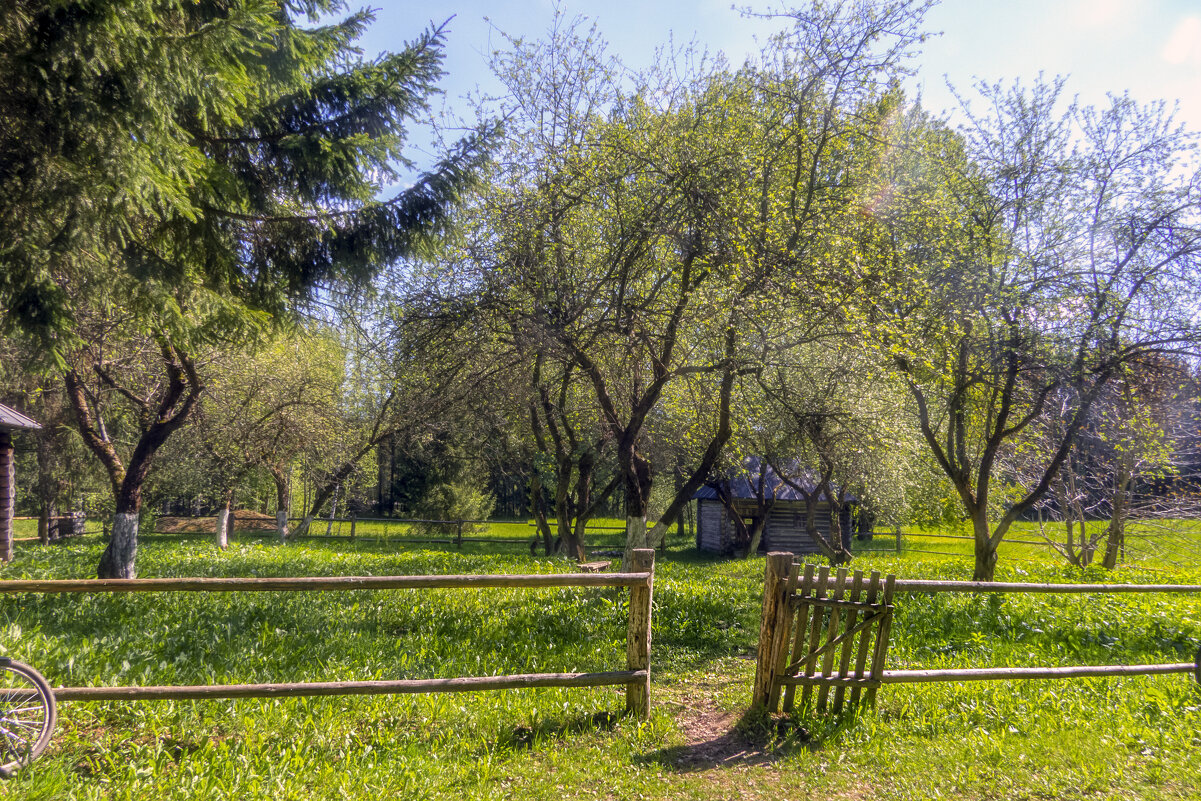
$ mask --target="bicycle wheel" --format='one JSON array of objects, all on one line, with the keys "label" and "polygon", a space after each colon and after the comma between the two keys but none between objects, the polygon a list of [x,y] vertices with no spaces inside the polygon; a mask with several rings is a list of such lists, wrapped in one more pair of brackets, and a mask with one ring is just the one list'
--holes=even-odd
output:
[{"label": "bicycle wheel", "polygon": [[56,721],[56,704],[53,692],[41,674],[31,667],[15,660],[0,657],[0,776],[8,777],[16,770],[31,763],[48,746]]}]

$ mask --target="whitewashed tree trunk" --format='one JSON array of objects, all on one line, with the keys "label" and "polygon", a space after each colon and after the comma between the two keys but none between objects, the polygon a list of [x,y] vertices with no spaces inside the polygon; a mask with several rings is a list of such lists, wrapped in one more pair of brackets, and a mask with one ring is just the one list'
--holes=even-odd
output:
[{"label": "whitewashed tree trunk", "polygon": [[276,525],[278,538],[281,543],[286,541],[289,535],[288,522],[288,511],[281,509],[276,512]]},{"label": "whitewashed tree trunk", "polygon": [[643,516],[627,516],[626,543],[623,555],[622,566],[623,571],[628,571],[633,555],[633,550],[647,548],[647,517]]},{"label": "whitewashed tree trunk", "polygon": [[99,578],[131,579],[136,577],[135,568],[139,522],[139,515],[135,512],[114,514],[112,532],[108,545],[102,556],[98,573]]},{"label": "whitewashed tree trunk", "polygon": [[231,509],[227,506],[218,510],[216,521],[216,545],[222,550],[227,549],[231,519]]}]

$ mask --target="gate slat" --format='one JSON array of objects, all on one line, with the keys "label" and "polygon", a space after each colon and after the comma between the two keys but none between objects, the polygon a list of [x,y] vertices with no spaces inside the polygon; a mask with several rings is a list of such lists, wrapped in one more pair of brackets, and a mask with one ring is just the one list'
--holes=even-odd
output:
[{"label": "gate slat", "polygon": [[[808,652],[813,653],[819,644],[825,615],[825,609],[819,606],[813,608],[812,617],[808,641]],[[825,597],[829,574],[829,567],[824,565],[819,568],[814,595],[820,598]],[[804,685],[802,691],[801,705],[802,711],[807,710],[812,691],[812,685]],[[816,655],[807,660],[804,669],[804,676],[813,676],[816,665]]]},{"label": "gate slat", "polygon": [[[852,678],[856,680],[863,679],[869,645],[872,635],[871,628],[867,628],[859,635],[858,650],[855,656],[855,667]],[[872,570],[865,600],[869,604],[875,603],[880,585],[880,572]],[[851,695],[851,706],[857,705],[860,701],[861,691],[860,686],[854,686]]]},{"label": "gate slat", "polygon": [[[848,637],[843,643],[839,660],[838,678],[843,679],[847,677],[854,644],[853,637]],[[862,569],[855,569],[853,576],[849,601],[858,602],[862,591],[863,573]],[[844,704],[845,686],[837,685],[833,705],[834,714],[840,713]],[[853,608],[848,612],[845,631],[849,632],[853,630],[857,622],[858,610]]]},{"label": "gate slat", "polygon": [[[842,618],[842,612],[840,607],[835,606],[831,609],[829,621],[825,631],[824,638],[827,642],[838,635]],[[832,596],[833,600],[837,601],[842,599],[847,577],[847,568],[839,567],[836,574]],[[821,677],[830,677],[835,664],[834,659],[834,648],[829,648],[823,656],[821,666]],[[825,713],[829,695],[829,685],[822,685],[818,690],[817,709],[818,713]]]},{"label": "gate slat", "polygon": [[[809,627],[810,606],[808,599],[811,594],[814,576],[814,565],[805,563],[798,593],[795,628],[791,661],[795,661],[803,652],[803,643]],[[788,684],[784,690],[783,707],[783,712],[790,713],[793,709],[795,685]]]},{"label": "gate slat", "polygon": [[[891,611],[895,579],[893,575],[889,575],[885,581],[882,603],[888,612],[881,622],[878,628],[875,652],[870,677],[873,682],[878,682],[883,672],[889,640],[892,616]],[[874,706],[877,692],[877,688],[872,686],[866,691],[865,700],[869,706]]]}]

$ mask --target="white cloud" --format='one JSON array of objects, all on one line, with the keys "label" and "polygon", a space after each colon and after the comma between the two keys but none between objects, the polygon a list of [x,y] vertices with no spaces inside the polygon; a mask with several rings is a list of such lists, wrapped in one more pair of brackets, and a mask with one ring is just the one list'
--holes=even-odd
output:
[{"label": "white cloud", "polygon": [[1161,53],[1162,58],[1169,63],[1175,65],[1201,66],[1201,17],[1193,16],[1185,18],[1179,22],[1173,30]]}]

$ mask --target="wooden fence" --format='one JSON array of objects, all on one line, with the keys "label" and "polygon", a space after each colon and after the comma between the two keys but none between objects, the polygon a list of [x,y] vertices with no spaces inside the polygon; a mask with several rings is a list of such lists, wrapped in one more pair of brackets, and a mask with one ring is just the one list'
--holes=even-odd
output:
[{"label": "wooden fence", "polygon": [[828,566],[801,565],[791,553],[770,553],[767,557],[758,657],[752,704],[773,713],[782,705],[785,712],[794,711],[796,686],[802,687],[800,707],[805,712],[813,699],[817,713],[842,711],[849,688],[851,705],[874,703],[878,687],[884,684],[944,681],[966,681],[1194,673],[1201,683],[1201,651],[1197,663],[1048,667],[1015,667],[925,670],[885,670],[895,594],[908,593],[967,592],[978,593],[1201,593],[1201,585],[1049,584],[915,580],[902,580],[873,571],[866,578],[860,569],[849,575],[846,568],[839,568],[832,577]]},{"label": "wooden fence", "polygon": [[654,551],[650,549],[633,550],[630,572],[515,575],[453,575],[249,578],[157,578],[118,580],[0,580],[0,593],[254,592],[259,591],[316,591],[451,588],[629,587],[630,593],[627,633],[626,670],[578,673],[544,673],[426,679],[217,685],[101,687],[55,687],[56,700],[159,700],[455,692],[540,687],[626,686],[626,712],[644,718],[649,714],[651,611],[654,570]]}]

